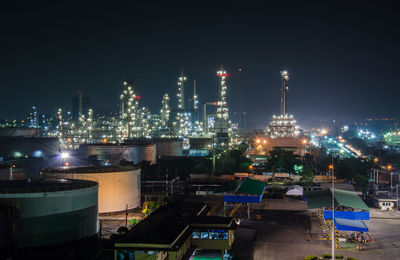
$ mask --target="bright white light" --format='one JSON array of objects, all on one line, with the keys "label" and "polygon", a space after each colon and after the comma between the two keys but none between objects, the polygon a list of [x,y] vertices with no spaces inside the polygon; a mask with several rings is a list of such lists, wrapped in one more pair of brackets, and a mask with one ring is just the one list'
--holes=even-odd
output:
[{"label": "bright white light", "polygon": [[61,154],[61,158],[65,159],[69,158],[69,154],[66,152],[62,152]]}]

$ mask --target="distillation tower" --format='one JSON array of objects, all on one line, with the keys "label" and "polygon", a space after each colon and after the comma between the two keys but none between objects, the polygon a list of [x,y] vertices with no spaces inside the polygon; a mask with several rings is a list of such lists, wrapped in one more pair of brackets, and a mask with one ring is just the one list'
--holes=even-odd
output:
[{"label": "distillation tower", "polygon": [[289,89],[288,84],[289,80],[289,76],[288,71],[284,70],[280,72],[281,76],[281,101],[280,116],[275,116],[274,114],[272,121],[271,121],[267,130],[268,135],[272,138],[296,138],[299,134],[299,129],[293,116],[288,114],[287,107],[288,102],[287,101],[287,94]]}]

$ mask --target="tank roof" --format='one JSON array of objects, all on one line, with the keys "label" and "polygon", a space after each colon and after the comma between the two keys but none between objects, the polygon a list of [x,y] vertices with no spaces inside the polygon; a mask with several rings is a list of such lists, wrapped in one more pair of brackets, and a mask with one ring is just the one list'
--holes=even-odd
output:
[{"label": "tank roof", "polygon": [[130,171],[140,169],[140,167],[138,166],[103,166],[105,167],[100,166],[98,167],[70,167],[50,168],[42,169],[42,172],[51,173],[102,173],[117,172]]},{"label": "tank roof", "polygon": [[90,187],[98,185],[96,182],[84,180],[57,179],[36,179],[32,180],[27,179],[23,180],[10,180],[0,181],[0,193],[26,193],[47,192],[51,192],[71,190],[81,189]]}]

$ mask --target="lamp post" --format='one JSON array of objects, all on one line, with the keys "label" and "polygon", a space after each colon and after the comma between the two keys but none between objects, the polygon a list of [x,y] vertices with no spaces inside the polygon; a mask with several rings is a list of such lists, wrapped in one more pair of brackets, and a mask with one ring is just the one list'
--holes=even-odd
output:
[{"label": "lamp post", "polygon": [[392,168],[393,167],[389,164],[387,167],[387,169],[390,173],[390,193],[391,197],[393,196],[392,181],[393,176],[393,172],[391,172]]}]

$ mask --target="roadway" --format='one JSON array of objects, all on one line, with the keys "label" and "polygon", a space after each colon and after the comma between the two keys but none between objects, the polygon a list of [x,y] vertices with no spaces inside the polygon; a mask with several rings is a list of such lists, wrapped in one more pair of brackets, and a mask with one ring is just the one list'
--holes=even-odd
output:
[{"label": "roadway", "polygon": [[[273,259],[302,260],[305,256],[314,255],[330,254],[331,250],[331,241],[321,240],[320,224],[318,218],[311,216],[310,211],[306,209],[306,205],[296,200],[272,199],[263,199],[263,203],[260,208],[252,210],[252,216],[250,220],[246,221],[241,221],[239,228],[235,236],[235,242],[232,249],[239,259]],[[371,233],[375,240],[375,243],[369,243],[364,251],[345,250],[336,250],[338,254],[348,257],[355,257],[359,259],[373,260],[393,259],[400,260],[400,214],[383,212],[377,209],[371,209],[371,220],[366,222],[367,226],[370,227]]]}]

